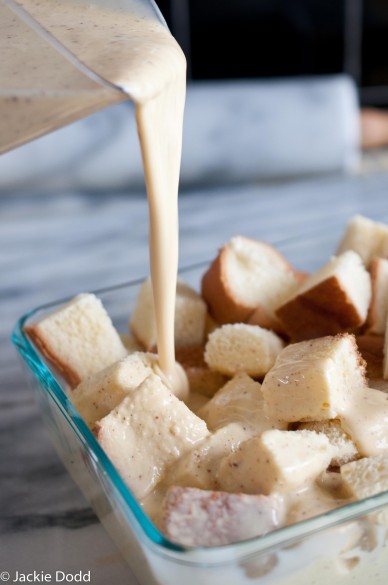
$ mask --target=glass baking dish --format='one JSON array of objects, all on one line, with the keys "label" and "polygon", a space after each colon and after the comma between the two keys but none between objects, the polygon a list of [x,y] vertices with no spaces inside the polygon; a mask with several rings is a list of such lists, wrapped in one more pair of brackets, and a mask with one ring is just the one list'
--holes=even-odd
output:
[{"label": "glass baking dish", "polygon": [[[64,299],[34,309],[19,320],[13,334],[13,341],[27,369],[52,440],[64,464],[96,512],[102,523],[130,565],[141,585],[292,585],[335,585],[339,584],[366,585],[386,585],[388,581],[388,524],[381,512],[388,512],[388,492],[347,505],[257,538],[232,545],[210,548],[185,548],[168,541],[151,522],[133,496],[87,426],[78,414],[68,397],[68,388],[63,380],[45,361],[23,332],[24,326],[69,299]],[[343,226],[338,226],[321,233],[282,241],[276,245],[298,269],[310,271],[316,269],[326,262],[334,250]],[[126,332],[129,314],[134,304],[142,278],[131,282],[97,291],[119,332]],[[201,263],[181,270],[181,278],[197,288],[207,263]]]}]

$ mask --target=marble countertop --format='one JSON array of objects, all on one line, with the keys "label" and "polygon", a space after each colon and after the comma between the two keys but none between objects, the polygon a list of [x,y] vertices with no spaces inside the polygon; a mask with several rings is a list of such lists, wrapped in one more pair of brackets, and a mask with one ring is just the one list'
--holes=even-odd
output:
[{"label": "marble countertop", "polygon": [[[0,197],[0,350],[0,476],[0,572],[7,571],[13,576],[16,571],[91,571],[91,583],[101,585],[107,582],[136,585],[136,581],[57,457],[49,441],[31,392],[9,339],[12,326],[20,315],[39,304],[81,291],[115,284],[147,273],[147,205],[144,193],[101,193],[97,195],[63,191],[53,196],[27,193]],[[275,242],[284,237],[342,226],[353,213],[362,213],[378,220],[388,215],[388,173],[384,171],[351,177],[329,176],[290,182],[205,188],[183,192],[180,197],[181,265],[213,255],[218,247],[231,236],[239,233]]]}]

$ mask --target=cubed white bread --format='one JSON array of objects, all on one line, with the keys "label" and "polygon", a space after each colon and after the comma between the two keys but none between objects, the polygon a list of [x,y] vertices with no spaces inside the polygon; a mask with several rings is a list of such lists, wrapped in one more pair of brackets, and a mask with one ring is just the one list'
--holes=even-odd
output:
[{"label": "cubed white bread", "polygon": [[257,314],[255,323],[265,327],[277,329],[278,321],[274,313],[275,309],[284,303],[287,298],[293,294],[299,283],[300,278],[284,257],[270,245],[260,241],[240,236],[236,236],[223,246],[219,254],[203,277],[202,282],[202,295],[207,303],[211,314],[218,323],[222,324],[227,323],[246,322],[256,309]]},{"label": "cubed white bread", "polygon": [[262,386],[265,412],[272,418],[289,422],[326,420],[336,418],[346,410],[353,401],[356,393],[366,386],[365,371],[365,364],[358,351],[354,336],[350,334],[340,334],[334,337],[329,336],[289,345],[278,356],[274,366],[265,376]]},{"label": "cubed white bread", "polygon": [[284,431],[275,429],[263,432],[261,436],[252,438],[240,445],[237,451],[224,458],[219,467],[218,481],[221,489],[232,492],[255,493],[270,494],[274,492],[284,493],[313,482],[321,472],[325,471],[329,465],[333,454],[333,449],[327,436],[321,433],[306,430]]},{"label": "cubed white bread", "polygon": [[352,250],[358,253],[361,257],[367,267],[375,256],[388,257],[388,226],[383,223],[374,221],[361,215],[355,215],[348,223],[342,239],[337,249],[337,254],[341,254],[348,250]]},{"label": "cubed white bread", "polygon": [[155,354],[139,352],[135,352],[83,381],[74,390],[71,395],[71,399],[80,414],[84,419],[87,425],[92,428],[97,421],[104,417],[120,403],[128,394],[136,389],[143,380],[153,372],[153,368],[157,365],[158,359]]},{"label": "cubed white bread", "polygon": [[[383,453],[372,457],[367,457],[346,464],[341,467],[341,475],[344,486],[350,496],[358,500],[373,496],[388,490],[388,453]],[[386,509],[377,513],[377,519],[379,523],[388,524],[388,512]]]},{"label": "cubed white bread", "polygon": [[94,374],[127,355],[128,353],[101,302],[95,295],[85,293],[77,296],[50,314],[41,318],[33,324],[26,327],[25,331],[43,354],[62,375],[72,388],[77,386],[81,381]]},{"label": "cubed white bread", "polygon": [[[205,333],[207,314],[207,309],[206,304],[202,298],[193,289],[183,282],[178,281],[176,293],[174,334],[176,347],[192,346],[204,344],[205,339]],[[142,285],[139,292],[136,305],[130,319],[130,328],[136,338],[148,352],[156,347],[157,338],[156,323],[154,309],[152,288],[150,279],[147,279]]]},{"label": "cubed white bread", "polygon": [[256,325],[250,325],[242,323],[225,324],[211,333],[205,348],[204,359],[211,369],[228,376],[233,376],[238,373],[244,372],[253,377],[261,377],[265,375],[274,363],[277,356],[284,346],[282,339],[273,332]]},{"label": "cubed white bread", "polygon": [[165,486],[175,485],[196,487],[203,489],[218,489],[218,472],[219,466],[223,458],[236,450],[239,445],[251,437],[251,433],[242,425],[238,423],[230,423],[212,433],[201,442],[199,446],[194,448],[181,457],[175,464],[170,467],[162,483]]},{"label": "cubed white bread", "polygon": [[314,431],[325,434],[328,438],[333,448],[333,455],[330,465],[334,467],[339,467],[344,464],[359,458],[359,455],[356,446],[348,434],[342,429],[340,420],[336,419],[331,419],[331,420],[300,423],[298,426],[298,430],[307,430]]},{"label": "cubed white bread", "polygon": [[135,391],[130,394],[108,415],[96,424],[96,435],[99,442],[135,496],[140,499],[149,493],[162,478],[167,468],[188,451],[192,449],[209,434],[205,422],[192,413],[185,404],[173,395],[156,374],[150,374]]},{"label": "cubed white bread", "polygon": [[176,359],[181,365],[185,371],[188,379],[191,393],[200,393],[208,397],[213,396],[226,382],[228,378],[219,372],[210,369],[204,359],[204,346],[196,346],[194,347],[181,347],[176,349]]},{"label": "cubed white bread", "polygon": [[366,387],[358,390],[358,392],[354,393],[352,402],[339,415],[341,422],[341,426],[352,439],[356,446],[358,451],[361,456],[373,456],[383,452],[388,452],[388,397],[386,393],[376,389]]},{"label": "cubed white bread", "polygon": [[246,374],[238,374],[223,386],[206,405],[202,407],[198,414],[202,419],[206,421],[208,428],[212,430],[219,428],[231,422],[238,422],[254,434],[259,434],[265,430],[273,428],[287,429],[287,423],[271,419],[264,413],[264,402],[261,390],[261,384],[255,381]]},{"label": "cubed white bread", "polygon": [[365,268],[359,255],[352,251],[348,251],[338,256],[333,258],[317,272],[308,277],[302,284],[293,298],[276,310],[276,314],[281,321],[285,331],[294,341],[307,339],[327,335],[331,335],[359,327],[365,322],[371,297],[371,287],[370,276]]},{"label": "cubed white bread", "polygon": [[366,322],[365,327],[367,333],[379,335],[384,335],[388,316],[388,260],[383,258],[373,258],[369,266],[369,270],[371,277],[372,294]]},{"label": "cubed white bread", "polygon": [[206,547],[220,546],[238,542],[264,534],[276,528],[282,522],[284,514],[284,507],[283,500],[279,495],[263,496],[206,491],[193,488],[172,487],[168,492],[164,504],[162,530],[169,539],[184,546],[193,547],[199,546]]},{"label": "cubed white bread", "polygon": [[120,337],[122,342],[124,346],[130,354],[136,352],[143,351],[143,347],[136,339],[133,335],[129,334],[120,334]]}]

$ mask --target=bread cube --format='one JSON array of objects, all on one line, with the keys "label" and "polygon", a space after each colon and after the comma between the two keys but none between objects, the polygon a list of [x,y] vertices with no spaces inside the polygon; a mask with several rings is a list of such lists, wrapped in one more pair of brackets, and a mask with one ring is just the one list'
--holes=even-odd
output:
[{"label": "bread cube", "polygon": [[209,433],[205,423],[187,408],[185,404],[173,395],[157,375],[151,373],[135,391],[131,393],[109,414],[96,424],[96,433],[97,439],[135,496],[140,499],[147,495],[162,478],[167,468],[198,443],[207,437]]},{"label": "bread cube", "polygon": [[370,264],[369,269],[371,277],[371,282],[372,292],[370,304],[365,327],[367,334],[384,335],[385,332],[388,314],[388,260],[381,258],[373,258]]},{"label": "bread cube", "polygon": [[383,452],[388,452],[388,397],[386,393],[376,389],[366,387],[361,389],[354,394],[352,403],[339,415],[341,420],[341,426],[352,439],[356,446],[361,456],[373,456]]},{"label": "bread cube", "polygon": [[327,436],[333,448],[333,456],[330,465],[334,467],[339,467],[348,462],[359,458],[359,455],[356,446],[348,434],[341,428],[341,422],[337,419],[333,419],[329,420],[302,423],[298,425],[298,430],[308,430],[322,433]]},{"label": "bread cube", "polygon": [[224,245],[219,254],[203,277],[202,282],[202,295],[208,305],[211,315],[219,324],[246,322],[255,310],[258,310],[255,323],[264,327],[276,329],[279,324],[274,312],[276,308],[283,304],[288,297],[293,294],[299,283],[298,275],[282,255],[269,244],[237,235]]},{"label": "bread cube", "polygon": [[273,428],[287,428],[287,424],[269,418],[264,412],[264,402],[261,390],[261,385],[245,374],[237,375],[218,391],[211,400],[206,403],[198,413],[201,418],[206,421],[208,428],[212,430],[219,428],[231,422],[238,422],[255,434],[259,434],[265,430]]},{"label": "bread cube", "polygon": [[209,547],[230,544],[264,534],[276,528],[282,522],[284,514],[282,498],[278,495],[266,496],[257,496],[209,491],[192,488],[173,487],[168,491],[164,504],[162,530],[169,539],[184,546],[198,546]]},{"label": "bread cube", "polygon": [[[205,329],[207,321],[207,309],[206,304],[200,296],[190,287],[186,284],[178,281],[176,293],[174,334],[176,347],[194,346],[203,344],[205,340]],[[151,282],[149,278],[141,286],[135,308],[130,319],[130,328],[136,338],[148,352],[156,347],[157,339],[157,335]]]},{"label": "bread cube", "polygon": [[[343,484],[349,495],[355,499],[359,500],[370,497],[388,490],[388,453],[382,453],[373,457],[367,457],[346,464],[341,467],[341,475]],[[388,524],[388,511],[384,510],[377,513],[377,521],[382,524]]]},{"label": "bread cube", "polygon": [[329,336],[289,345],[279,354],[274,366],[265,376],[262,386],[265,412],[270,417],[288,422],[309,421],[318,421],[336,418],[346,410],[353,402],[355,394],[366,386],[365,371],[365,364],[358,351],[354,336],[349,334],[341,334],[334,337]]},{"label": "bread cube", "polygon": [[175,464],[170,467],[163,481],[163,486],[170,486],[175,485],[196,487],[203,489],[218,489],[218,472],[219,466],[224,457],[237,450],[238,446],[251,437],[252,433],[239,423],[229,423],[213,432],[200,443],[199,446],[194,448],[181,457]]},{"label": "bread cube", "polygon": [[256,325],[251,325],[240,323],[224,325],[211,333],[205,348],[204,359],[211,369],[228,376],[233,376],[238,373],[243,372],[253,377],[262,377],[273,365],[277,356],[284,346],[282,339],[272,332]]},{"label": "bread cube", "polygon": [[71,395],[71,400],[88,426],[92,428],[97,421],[104,417],[119,404],[128,394],[136,389],[143,380],[153,372],[153,367],[157,366],[158,360],[157,355],[149,353],[135,352],[83,381],[74,390]]},{"label": "bread cube", "polygon": [[218,476],[218,481],[221,489],[232,492],[255,493],[270,494],[274,492],[287,492],[313,482],[321,472],[325,471],[329,465],[333,454],[333,449],[327,436],[321,433],[306,430],[286,431],[273,429],[265,431],[258,437],[254,437],[240,445],[237,451],[226,457],[220,464]]},{"label": "bread cube", "polygon": [[204,346],[195,346],[193,347],[181,347],[176,349],[176,359],[181,365],[185,371],[189,382],[191,393],[199,393],[208,397],[212,396],[227,382],[228,378],[219,372],[210,369],[204,359]]},{"label": "bread cube", "polygon": [[25,331],[43,354],[62,375],[71,387],[75,387],[83,380],[124,357],[128,353],[101,302],[95,295],[85,293],[77,296],[50,314],[41,318],[33,324],[26,327]]},{"label": "bread cube", "polygon": [[308,277],[299,288],[296,295],[276,310],[276,314],[281,321],[285,331],[294,341],[303,340],[326,335],[331,335],[359,327],[365,322],[371,296],[371,288],[370,275],[366,270],[359,255],[352,251],[348,251],[332,259],[317,272]]},{"label": "bread cube", "polygon": [[374,221],[361,215],[356,215],[349,221],[342,239],[337,249],[337,254],[341,254],[348,250],[352,250],[358,253],[367,267],[373,258],[378,256],[383,257],[388,257],[388,226],[383,223]]}]

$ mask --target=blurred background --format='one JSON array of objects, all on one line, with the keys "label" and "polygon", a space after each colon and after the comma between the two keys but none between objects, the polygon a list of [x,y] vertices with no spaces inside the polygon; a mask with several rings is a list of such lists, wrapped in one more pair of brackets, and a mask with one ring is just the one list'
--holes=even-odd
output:
[{"label": "blurred background", "polygon": [[[186,56],[188,67],[188,92],[186,106],[181,177],[181,186],[286,179],[325,173],[344,173],[388,169],[388,0],[223,0],[155,0]],[[124,103],[89,117],[0,157],[0,193],[26,189],[50,191],[67,188],[96,190],[143,187],[143,173],[133,113],[127,114],[132,104]]]},{"label": "blurred background", "polygon": [[186,54],[190,79],[264,78],[348,73],[359,87],[361,105],[388,106],[388,1],[381,0],[225,0],[221,3],[217,0],[156,0],[175,36]]}]

